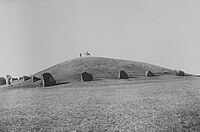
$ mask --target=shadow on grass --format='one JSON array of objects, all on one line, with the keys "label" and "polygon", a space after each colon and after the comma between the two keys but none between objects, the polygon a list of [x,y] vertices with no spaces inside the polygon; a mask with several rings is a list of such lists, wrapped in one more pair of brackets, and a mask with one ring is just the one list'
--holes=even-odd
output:
[{"label": "shadow on grass", "polygon": [[66,84],[71,83],[69,82],[58,82],[60,83],[56,83],[54,86]]},{"label": "shadow on grass", "polygon": [[[60,83],[56,83],[55,85],[50,86],[46,86],[46,89],[48,87],[52,87],[62,85],[70,83],[68,82],[58,82]],[[43,87],[43,84],[41,82],[40,87]]]}]

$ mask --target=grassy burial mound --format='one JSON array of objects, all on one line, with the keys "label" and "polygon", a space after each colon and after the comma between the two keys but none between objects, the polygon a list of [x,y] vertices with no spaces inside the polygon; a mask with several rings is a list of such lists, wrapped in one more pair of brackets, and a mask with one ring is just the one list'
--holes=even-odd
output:
[{"label": "grassy burial mound", "polygon": [[83,72],[87,72],[93,75],[94,79],[97,78],[118,78],[119,71],[125,71],[128,75],[129,77],[133,77],[144,76],[146,71],[149,70],[156,74],[157,73],[163,73],[167,71],[169,73],[173,74],[174,71],[169,69],[149,64],[141,62],[124,60],[107,58],[93,57],[82,57],[84,58],[79,58],[66,61],[46,69],[42,71],[35,74],[33,75],[36,76],[42,76],[40,75],[47,72],[52,74],[57,82],[66,82],[77,81],[81,81],[81,75]]},{"label": "grassy burial mound", "polygon": [[[97,57],[81,57],[83,58],[78,58],[70,60],[68,60],[48,68],[44,70],[32,75],[31,77],[34,76],[38,78],[41,78],[42,74],[46,73],[50,73],[53,77],[55,80],[57,84],[64,84],[62,83],[81,81],[82,73],[86,72],[91,74],[92,75],[94,80],[103,79],[117,79],[119,76],[119,72],[122,71],[126,72],[129,78],[136,77],[144,77],[146,72],[147,71],[151,71],[157,75],[160,75],[165,74],[166,71],[169,74],[174,74],[174,70],[172,70],[154,65],[146,63],[141,62],[124,60],[107,58]],[[13,86],[22,87],[40,87],[42,82],[43,81],[39,80],[36,82],[31,81],[32,79],[24,81],[18,81],[18,83],[13,84]]]}]

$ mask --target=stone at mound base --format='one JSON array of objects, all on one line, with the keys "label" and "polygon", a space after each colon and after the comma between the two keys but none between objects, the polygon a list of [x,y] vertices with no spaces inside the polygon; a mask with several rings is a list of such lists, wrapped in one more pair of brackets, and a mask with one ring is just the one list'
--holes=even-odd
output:
[{"label": "stone at mound base", "polygon": [[11,82],[17,81],[19,79],[17,78],[11,78]]},{"label": "stone at mound base", "polygon": [[93,77],[90,73],[84,72],[81,74],[81,81],[93,81]]},{"label": "stone at mound base", "polygon": [[6,83],[7,85],[11,85],[11,78],[13,78],[9,75],[6,75]]},{"label": "stone at mound base", "polygon": [[56,85],[56,82],[52,75],[49,73],[45,73],[43,74],[42,75],[42,86],[45,87],[52,86]]},{"label": "stone at mound base", "polygon": [[11,78],[6,78],[6,83],[7,85],[11,85]]},{"label": "stone at mound base", "polygon": [[23,76],[23,81],[29,80],[30,78],[31,77],[25,76]]},{"label": "stone at mound base", "polygon": [[176,76],[184,76],[185,75],[184,71],[179,70],[175,70],[174,72]]},{"label": "stone at mound base", "polygon": [[124,71],[119,71],[119,73],[118,78],[121,79],[128,79],[128,74]]},{"label": "stone at mound base", "polygon": [[33,76],[32,77],[32,82],[37,82],[35,81],[42,80],[40,78]]},{"label": "stone at mound base", "polygon": [[154,73],[150,71],[146,71],[145,76],[148,77],[154,77],[156,75]]},{"label": "stone at mound base", "polygon": [[0,77],[0,85],[5,85],[6,83],[6,79],[4,77]]}]

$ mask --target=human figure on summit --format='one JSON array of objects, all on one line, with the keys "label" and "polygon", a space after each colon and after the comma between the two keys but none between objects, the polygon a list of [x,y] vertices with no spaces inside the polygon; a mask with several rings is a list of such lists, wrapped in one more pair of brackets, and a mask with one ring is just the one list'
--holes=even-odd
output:
[{"label": "human figure on summit", "polygon": [[90,56],[90,53],[88,51],[85,53],[83,53],[87,56],[85,57]]}]

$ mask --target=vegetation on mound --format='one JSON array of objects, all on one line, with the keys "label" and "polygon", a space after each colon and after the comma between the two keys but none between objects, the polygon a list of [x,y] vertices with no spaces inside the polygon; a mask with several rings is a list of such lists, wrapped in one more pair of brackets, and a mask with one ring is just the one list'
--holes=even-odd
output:
[{"label": "vegetation on mound", "polygon": [[[107,58],[95,57],[81,57],[83,58],[78,58],[70,60],[63,62],[32,75],[33,76],[41,78],[41,75],[45,73],[50,73],[53,77],[55,80],[57,84],[62,84],[70,82],[79,81],[81,81],[81,77],[82,73],[86,72],[92,75],[95,81],[96,80],[104,78],[105,79],[117,79],[119,75],[119,71],[123,71],[126,72],[129,78],[138,77],[144,77],[146,72],[146,71],[150,71],[156,75],[154,76],[161,75],[174,75],[174,70],[172,70],[154,65],[141,62],[124,60]],[[41,81],[39,80],[40,83],[36,82],[32,82],[28,80],[24,81],[20,80],[14,83],[13,82],[13,87],[40,87],[41,85]]]},{"label": "vegetation on mound", "polygon": [[81,73],[86,72],[90,73],[92,74],[94,78],[117,78],[118,76],[119,71],[125,71],[129,76],[130,77],[144,76],[146,71],[149,70],[155,73],[160,73],[167,72],[173,74],[173,70],[145,63],[141,62],[124,60],[114,59],[109,58],[91,57],[81,57],[83,58],[79,58],[66,61],[46,69],[42,71],[35,74],[33,75],[38,76],[39,76],[43,73],[47,72],[51,73],[58,82],[62,82],[69,81],[67,82],[74,81],[80,81]]}]

